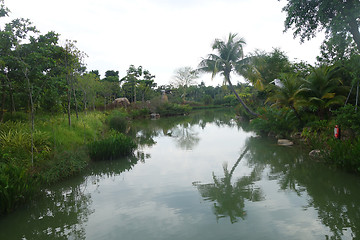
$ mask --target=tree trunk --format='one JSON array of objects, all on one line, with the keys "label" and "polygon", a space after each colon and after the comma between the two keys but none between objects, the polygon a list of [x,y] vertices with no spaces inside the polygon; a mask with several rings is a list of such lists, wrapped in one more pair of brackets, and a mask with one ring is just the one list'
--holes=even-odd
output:
[{"label": "tree trunk", "polygon": [[5,109],[6,94],[5,91],[6,93],[5,88],[5,83],[3,79],[2,82],[2,100],[1,98],[2,102],[0,112],[0,122],[3,122],[3,117]]},{"label": "tree trunk", "polygon": [[23,72],[27,81],[28,86],[29,96],[31,107],[31,163],[33,167],[34,155],[34,140],[33,136],[34,128],[34,105],[32,93],[33,91],[30,81],[30,80],[27,74],[28,69],[25,69],[24,72]]},{"label": "tree trunk", "polygon": [[71,126],[71,88],[70,90],[68,86],[67,91],[67,106],[68,122],[70,128]]},{"label": "tree trunk", "polygon": [[235,90],[230,80],[230,76],[229,75],[225,75],[226,80],[228,83],[231,89],[237,98],[238,100],[248,113],[252,115],[253,116],[257,116],[255,117],[259,116],[258,114],[250,110],[239,96]]},{"label": "tree trunk", "polygon": [[78,119],[79,119],[78,110],[78,105],[77,101],[75,88],[73,88],[73,94],[75,103],[76,117]]},{"label": "tree trunk", "polygon": [[230,179],[233,174],[235,170],[235,169],[238,165],[242,159],[249,149],[248,145],[246,148],[238,159],[237,161],[232,168],[230,172]]},{"label": "tree trunk", "polygon": [[86,95],[86,91],[83,91],[84,95],[84,107],[85,113],[87,116],[87,102]]},{"label": "tree trunk", "polygon": [[11,113],[14,112],[16,112],[15,105],[15,103],[13,93],[14,91],[12,90],[14,90],[11,83],[10,78],[9,80],[8,76],[6,72],[6,78],[8,82],[10,96],[11,102]]},{"label": "tree trunk", "polygon": [[359,27],[356,22],[356,20],[352,21],[349,25],[350,25],[350,31],[356,44],[359,51],[360,51],[360,35],[359,30],[358,26]]}]

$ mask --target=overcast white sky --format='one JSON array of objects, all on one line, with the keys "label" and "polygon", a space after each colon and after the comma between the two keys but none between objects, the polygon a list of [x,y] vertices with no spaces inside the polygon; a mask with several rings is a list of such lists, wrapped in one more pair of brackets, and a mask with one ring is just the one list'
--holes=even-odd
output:
[{"label": "overcast white sky", "polygon": [[[244,48],[245,54],[251,53],[256,49],[264,50],[268,52],[277,47],[286,52],[290,59],[306,60],[313,65],[323,38],[319,38],[300,44],[298,39],[293,39],[292,32],[283,33],[285,16],[281,10],[286,1],[268,0],[100,0],[5,0],[5,5],[11,10],[10,19],[3,19],[2,21],[20,17],[29,18],[43,34],[49,31],[54,31],[60,34],[62,44],[66,39],[77,40],[77,47],[89,55],[86,61],[88,70],[99,70],[103,77],[106,70],[115,70],[120,72],[120,77],[124,76],[130,64],[137,66],[142,66],[156,76],[156,82],[160,85],[169,83],[172,79],[175,69],[186,66],[196,68],[203,57],[212,52],[211,45],[215,38],[225,39],[230,32],[235,33],[244,38],[247,43]],[[208,85],[222,84],[222,79],[218,78],[211,82],[210,75],[204,75],[201,79]],[[241,78],[234,78],[235,82]]]}]

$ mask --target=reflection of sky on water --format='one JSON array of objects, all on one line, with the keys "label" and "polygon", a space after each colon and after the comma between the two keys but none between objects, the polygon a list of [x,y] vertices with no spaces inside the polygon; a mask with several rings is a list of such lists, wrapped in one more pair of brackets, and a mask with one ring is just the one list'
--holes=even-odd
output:
[{"label": "reflection of sky on water", "polygon": [[[225,162],[231,167],[236,161],[244,147],[246,138],[252,135],[233,128],[225,127],[219,128],[212,124],[208,124],[204,130],[196,126],[196,131],[201,141],[192,149],[183,149],[177,145],[171,137],[158,137],[154,140],[158,143],[147,149],[143,147],[143,152],[149,152],[152,157],[143,164],[138,164],[129,172],[125,172],[113,179],[105,179],[100,182],[98,188],[101,194],[92,194],[93,206],[96,210],[90,217],[86,230],[88,239],[115,239],[119,236],[129,239],[180,239],[200,238],[205,239],[237,239],[241,237],[252,239],[278,239],[282,238],[297,239],[312,238],[318,234],[323,237],[327,232],[317,219],[317,215],[314,209],[303,210],[302,206],[307,205],[307,199],[298,197],[294,192],[279,191],[279,187],[276,181],[263,180],[256,182],[256,186],[261,187],[265,197],[265,201],[255,202],[245,201],[245,208],[247,212],[245,220],[232,224],[225,218],[216,220],[211,210],[213,203],[203,199],[192,185],[194,181],[209,183],[213,181],[211,172],[220,177],[224,174],[222,167]],[[233,183],[239,177],[250,174],[251,170],[247,165],[246,157],[235,169]]]}]

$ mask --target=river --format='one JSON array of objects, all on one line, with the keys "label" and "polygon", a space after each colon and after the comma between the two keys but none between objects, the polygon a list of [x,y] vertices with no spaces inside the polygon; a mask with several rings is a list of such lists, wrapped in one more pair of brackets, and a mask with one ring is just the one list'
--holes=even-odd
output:
[{"label": "river", "polygon": [[233,120],[234,114],[228,110],[198,111],[188,116],[135,121],[129,132],[139,141],[139,149],[131,157],[110,161],[92,163],[82,174],[43,190],[40,197],[10,214],[0,218],[0,239],[122,239],[126,240],[195,239],[308,239],[360,239],[360,176],[349,174],[308,158],[308,152],[299,146],[289,147],[276,146],[276,140],[260,138]]}]

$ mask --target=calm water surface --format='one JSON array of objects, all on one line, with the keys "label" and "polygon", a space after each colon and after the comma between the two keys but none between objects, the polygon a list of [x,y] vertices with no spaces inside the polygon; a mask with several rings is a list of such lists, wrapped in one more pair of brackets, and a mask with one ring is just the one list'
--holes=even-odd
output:
[{"label": "calm water surface", "polygon": [[0,239],[154,239],[337,239],[360,239],[360,177],[335,170],[307,158],[307,152],[297,147],[281,147],[276,145],[274,140],[257,138],[252,132],[246,131],[232,119],[234,115],[230,111],[218,110],[200,112],[184,117],[135,122],[130,133],[136,137],[140,145],[134,156],[120,160],[94,163],[83,174],[45,190],[43,196],[30,204],[5,217],[0,218]]}]

